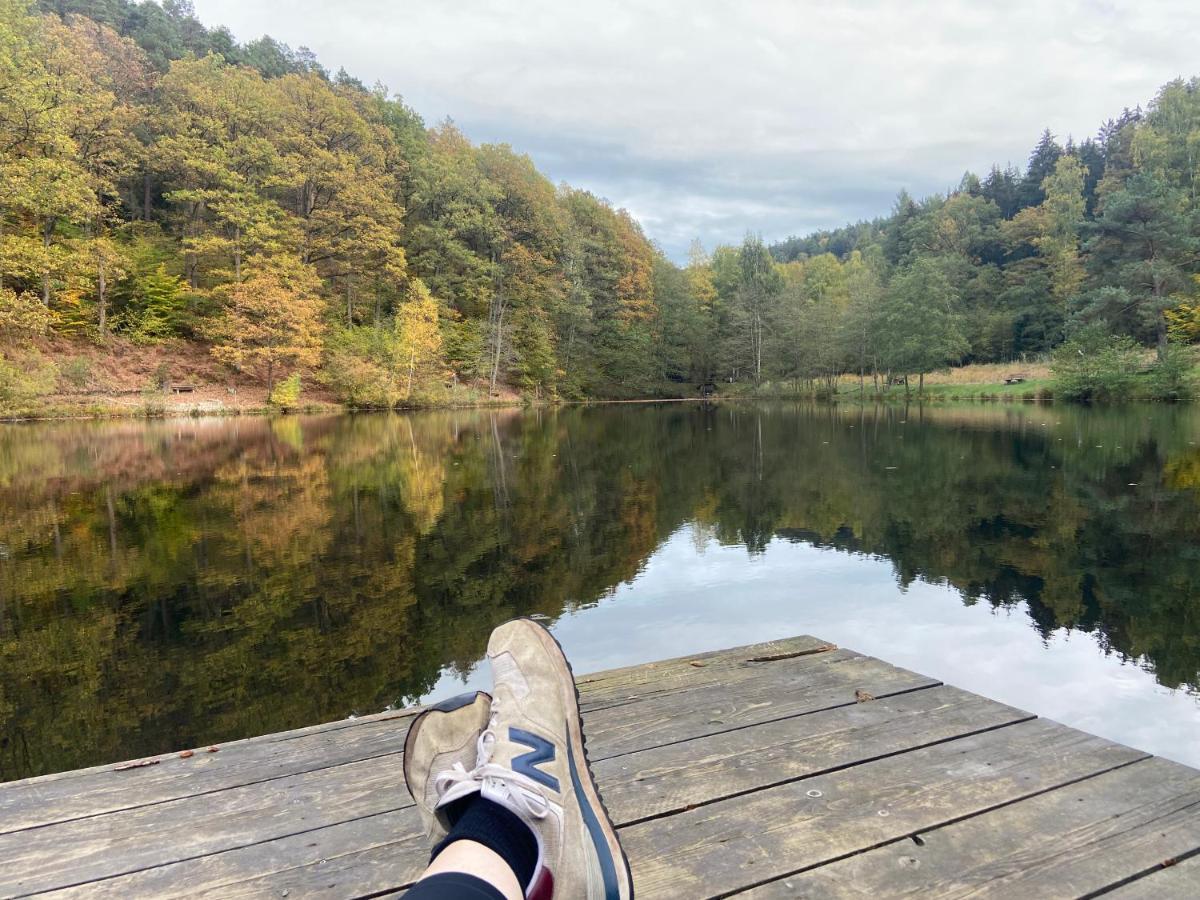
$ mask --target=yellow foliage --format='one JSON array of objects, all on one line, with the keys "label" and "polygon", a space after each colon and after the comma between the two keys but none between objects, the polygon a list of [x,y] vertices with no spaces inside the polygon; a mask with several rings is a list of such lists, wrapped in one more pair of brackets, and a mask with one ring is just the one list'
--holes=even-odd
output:
[{"label": "yellow foliage", "polygon": [[[1187,300],[1180,303],[1176,308],[1165,310],[1170,335],[1180,341],[1193,342],[1200,340],[1200,301]],[[1200,286],[1200,275],[1192,276]]]},{"label": "yellow foliage", "polygon": [[423,379],[431,378],[440,373],[439,363],[441,358],[442,341],[438,325],[438,304],[420,278],[410,281],[408,297],[397,309],[395,323],[397,361],[406,373],[405,399],[411,397],[415,385],[420,386]]},{"label": "yellow foliage", "polygon": [[257,272],[242,282],[228,286],[222,292],[226,301],[225,311],[209,328],[209,335],[215,342],[212,352],[215,357],[237,368],[247,365],[265,366],[269,392],[273,388],[276,369],[280,365],[313,366],[319,361],[324,327],[315,277],[307,267],[296,266],[288,270],[273,268]]}]

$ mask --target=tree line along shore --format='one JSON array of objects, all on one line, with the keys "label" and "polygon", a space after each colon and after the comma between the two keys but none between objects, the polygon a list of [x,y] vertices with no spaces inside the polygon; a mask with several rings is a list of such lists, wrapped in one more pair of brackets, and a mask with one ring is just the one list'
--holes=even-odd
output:
[{"label": "tree line along shore", "polygon": [[[553,183],[508,144],[474,144],[448,120],[430,127],[396,95],[267,37],[239,45],[226,30],[203,27],[187,2],[0,0],[0,415],[156,412],[181,404],[203,411],[317,407],[390,407],[698,396],[974,395],[953,372],[926,386],[926,373],[999,363],[1020,380],[994,393],[1075,399],[1180,398],[1195,392],[1195,345],[1200,329],[1200,79],[1170,81],[1144,108],[1126,109],[1081,143],[1044,132],[1024,168],[995,166],[983,177],[968,171],[954,189],[918,200],[902,191],[886,217],[769,244],[750,233],[739,246],[693,247],[685,264],[670,260],[627,212],[584,190]],[[1048,373],[1024,379],[1029,358],[1048,362]]]}]

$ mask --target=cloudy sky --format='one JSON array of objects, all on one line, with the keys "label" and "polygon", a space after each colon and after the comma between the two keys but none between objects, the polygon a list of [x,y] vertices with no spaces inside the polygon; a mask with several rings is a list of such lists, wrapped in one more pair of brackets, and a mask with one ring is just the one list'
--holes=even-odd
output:
[{"label": "cloudy sky", "polygon": [[198,16],[208,25],[226,24],[240,41],[268,33],[294,47],[309,46],[331,71],[341,66],[368,84],[382,81],[432,124],[450,116],[474,141],[505,141],[530,154],[548,177],[590,190],[631,211],[673,258],[682,259],[695,236],[711,247],[754,231],[771,240],[885,213],[901,187],[920,195],[955,185],[965,169],[985,172],[993,161],[1023,163],[1042,129],[1082,138],[1123,107],[1147,102],[1160,84],[1176,76],[1200,74],[1194,38],[1200,31],[1200,2],[1190,0],[892,0],[623,2],[615,0],[194,0]]}]

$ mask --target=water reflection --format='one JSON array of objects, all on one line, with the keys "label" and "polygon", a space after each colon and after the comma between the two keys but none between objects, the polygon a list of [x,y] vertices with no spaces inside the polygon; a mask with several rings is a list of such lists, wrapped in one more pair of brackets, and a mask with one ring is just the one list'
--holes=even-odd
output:
[{"label": "water reflection", "polygon": [[920,410],[668,405],[520,412],[449,412],[416,415],[5,426],[0,435],[0,774],[5,779],[293,727],[406,702],[469,676],[494,624],[519,613],[563,616],[558,631],[583,669],[622,663],[808,631],[1044,713],[1188,759],[1182,735],[1200,733],[1194,697],[1200,663],[1200,417],[1193,407],[1076,408],[965,406]]}]

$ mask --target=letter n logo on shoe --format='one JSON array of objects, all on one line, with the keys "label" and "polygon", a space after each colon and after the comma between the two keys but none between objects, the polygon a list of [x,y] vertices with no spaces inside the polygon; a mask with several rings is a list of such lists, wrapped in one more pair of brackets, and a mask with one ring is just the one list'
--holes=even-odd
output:
[{"label": "letter n logo on shoe", "polygon": [[530,747],[531,751],[514,758],[512,762],[513,770],[530,778],[556,792],[560,789],[558,780],[535,766],[555,760],[555,747],[553,743],[537,735],[515,727],[509,727],[509,740]]}]

